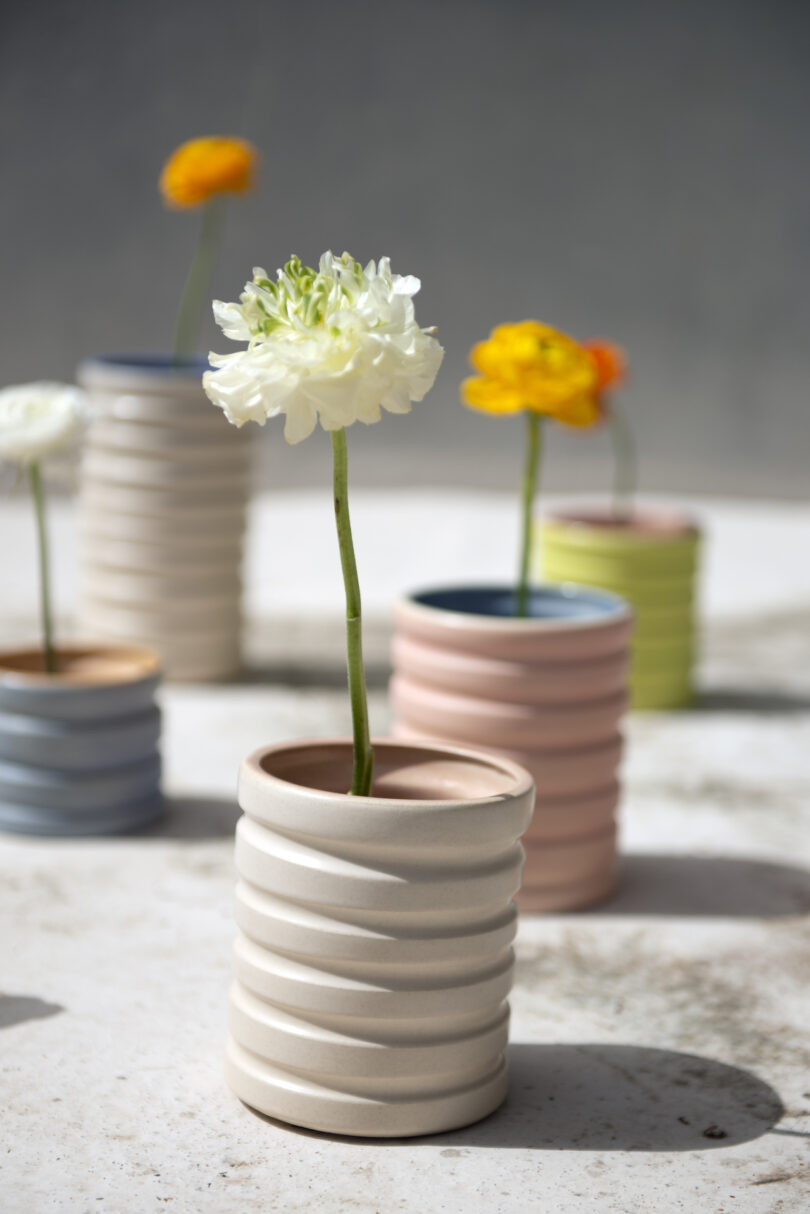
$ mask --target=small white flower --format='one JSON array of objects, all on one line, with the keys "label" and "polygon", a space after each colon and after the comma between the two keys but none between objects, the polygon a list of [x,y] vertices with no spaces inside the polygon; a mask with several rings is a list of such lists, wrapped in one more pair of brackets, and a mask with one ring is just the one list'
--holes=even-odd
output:
[{"label": "small white flower", "polygon": [[86,418],[85,396],[72,386],[49,382],[36,382],[27,384],[10,386],[0,390],[0,459],[26,464],[64,449],[76,440],[84,426]]},{"label": "small white flower", "polygon": [[348,253],[337,259],[329,251],[321,257],[317,272],[293,257],[273,281],[258,267],[237,303],[213,302],[215,319],[229,339],[249,342],[248,349],[227,355],[210,354],[213,370],[203,374],[203,388],[213,403],[222,408],[228,420],[239,427],[249,420],[264,424],[269,417],[286,414],[285,439],[294,444],[309,436],[319,420],[325,430],[336,430],[360,421],[368,425],[380,419],[382,409],[401,414],[410,411],[412,401],[420,401],[433,385],[444,353],[431,331],[417,326],[412,298],[422,286],[417,278],[392,274],[388,257],[362,267]]}]

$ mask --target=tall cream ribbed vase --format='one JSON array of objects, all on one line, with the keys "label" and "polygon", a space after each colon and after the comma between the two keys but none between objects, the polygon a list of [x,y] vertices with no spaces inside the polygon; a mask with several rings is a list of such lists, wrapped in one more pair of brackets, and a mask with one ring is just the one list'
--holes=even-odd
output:
[{"label": "tall cream ribbed vase", "polygon": [[234,675],[241,665],[241,564],[248,492],[249,450],[247,434],[231,426],[206,398],[201,386],[202,365],[173,367],[170,359],[126,356],[91,359],[79,368],[79,380],[90,396],[93,418],[82,467],[80,506],[83,563],[80,626],[88,636],[148,645],[160,652],[167,678],[182,681],[216,680]]},{"label": "tall cream ribbed vase", "polygon": [[524,860],[519,838],[530,821],[534,790],[530,774],[511,762],[450,747],[387,741],[375,742],[375,779],[371,797],[350,796],[352,744],[342,739],[287,744],[257,751],[243,763],[239,787],[240,819],[236,842],[238,934],[225,1075],[240,1099],[269,1116],[325,1132],[376,1137],[415,1136],[463,1126],[490,1114],[506,1097],[506,1044],[517,912],[513,900]]}]

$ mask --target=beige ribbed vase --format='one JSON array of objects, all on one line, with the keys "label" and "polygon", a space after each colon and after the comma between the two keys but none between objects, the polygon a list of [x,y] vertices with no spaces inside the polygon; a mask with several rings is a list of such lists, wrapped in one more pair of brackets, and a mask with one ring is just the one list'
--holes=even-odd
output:
[{"label": "beige ribbed vase", "polygon": [[513,592],[502,588],[472,588],[429,591],[403,600],[396,606],[391,697],[397,737],[433,739],[480,747],[518,761],[530,771],[537,785],[536,812],[524,841],[526,865],[518,906],[528,912],[562,911],[586,907],[610,895],[616,884],[616,811],[619,799],[618,770],[622,747],[620,725],[627,703],[627,677],[632,614],[626,603],[615,596],[581,588],[547,586],[531,591],[531,618],[517,619],[511,615]]},{"label": "beige ribbed vase", "polygon": [[241,562],[248,490],[248,440],[244,431],[235,430],[206,398],[201,387],[202,366],[172,368],[170,361],[122,357],[90,360],[81,366],[78,378],[90,396],[94,415],[83,460],[80,502],[83,560],[81,626],[88,635],[148,645],[160,652],[167,677],[177,680],[223,679],[238,672],[241,662]]},{"label": "beige ribbed vase", "polygon": [[225,1075],[234,1092],[254,1109],[290,1123],[332,1133],[378,1137],[421,1135],[464,1126],[491,1113],[505,1098],[508,1022],[517,911],[512,898],[519,885],[524,855],[519,840],[531,818],[533,791],[531,776],[513,763],[453,748],[385,741],[375,743],[375,778],[371,797],[350,797],[351,743],[342,739],[294,743],[257,751],[244,762],[238,786],[242,817],[236,839],[238,935]]}]

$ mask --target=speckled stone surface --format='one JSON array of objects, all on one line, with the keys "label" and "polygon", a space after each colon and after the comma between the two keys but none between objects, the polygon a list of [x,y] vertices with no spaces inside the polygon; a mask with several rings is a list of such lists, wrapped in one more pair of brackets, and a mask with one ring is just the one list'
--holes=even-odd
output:
[{"label": "speckled stone surface", "polygon": [[[254,1210],[310,1214],[439,1214],[807,1214],[810,1202],[810,573],[796,552],[810,552],[810,508],[710,503],[703,514],[712,532],[705,600],[708,610],[699,705],[688,713],[634,716],[630,723],[623,826],[624,884],[616,899],[585,914],[523,920],[519,933],[509,1100],[501,1111],[475,1127],[434,1138],[387,1142],[332,1139],[283,1127],[249,1112],[226,1090],[221,1074],[233,923],[231,912],[235,772],[241,756],[262,742],[345,731],[338,572],[321,500],[288,495],[259,501],[251,549],[254,671],[236,686],[167,688],[163,694],[170,815],[162,826],[126,840],[58,841],[0,838],[0,1205],[3,1214],[132,1214],[159,1209],[192,1214],[242,1214]],[[385,605],[394,591],[445,576],[504,575],[504,530],[513,518],[512,502],[424,495],[358,495],[355,526],[369,612],[368,644],[374,723],[385,731]],[[7,638],[24,640],[29,605],[25,515],[16,501],[0,509],[3,532],[21,551],[0,610]],[[61,563],[69,575],[71,511],[55,511]],[[430,523],[433,545],[421,578],[418,548],[406,537]],[[66,576],[62,615],[72,612],[70,578]]]}]

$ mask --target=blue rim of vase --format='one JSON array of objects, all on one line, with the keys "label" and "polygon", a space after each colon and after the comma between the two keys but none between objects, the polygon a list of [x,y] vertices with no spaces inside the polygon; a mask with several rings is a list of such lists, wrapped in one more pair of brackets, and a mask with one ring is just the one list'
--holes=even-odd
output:
[{"label": "blue rim of vase", "polygon": [[632,617],[632,609],[626,600],[611,592],[569,582],[534,585],[529,590],[527,616],[515,617],[515,587],[489,584],[430,588],[410,594],[405,601],[409,607],[455,616],[460,624],[465,620],[476,624],[487,623],[497,626],[507,623],[513,627],[534,628],[539,624],[551,628],[557,626],[566,628],[618,623]]},{"label": "blue rim of vase", "polygon": [[89,365],[97,365],[118,369],[133,369],[149,373],[187,375],[191,373],[201,375],[206,370],[211,369],[208,357],[204,355],[183,358],[176,360],[173,354],[165,352],[132,352],[95,355],[90,356],[84,361]]}]

